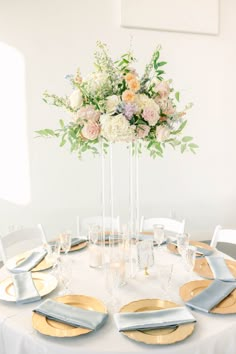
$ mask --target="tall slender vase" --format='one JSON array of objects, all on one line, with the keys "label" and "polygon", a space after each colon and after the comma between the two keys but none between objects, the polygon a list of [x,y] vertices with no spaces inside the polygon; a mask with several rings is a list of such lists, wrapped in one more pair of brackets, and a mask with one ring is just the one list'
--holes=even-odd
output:
[{"label": "tall slender vase", "polygon": [[[126,222],[129,226],[129,231],[130,237],[137,239],[139,234],[140,217],[139,200],[139,159],[138,146],[139,142],[130,142],[127,151],[127,155],[129,170],[129,182],[127,183],[127,187],[129,198],[129,204],[126,211]],[[111,220],[111,235],[114,235],[115,230],[114,223],[114,190],[115,186],[114,181],[114,164],[117,162],[113,160],[113,144],[109,142],[108,147],[106,155],[104,149],[104,143],[101,139],[101,185],[101,202],[102,228],[104,247],[105,245],[105,218],[110,216]],[[105,168],[105,162],[108,162],[108,172]]]}]

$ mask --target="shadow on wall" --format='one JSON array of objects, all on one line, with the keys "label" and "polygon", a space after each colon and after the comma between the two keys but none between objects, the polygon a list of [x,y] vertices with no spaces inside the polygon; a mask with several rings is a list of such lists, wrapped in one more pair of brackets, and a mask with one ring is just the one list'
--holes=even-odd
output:
[{"label": "shadow on wall", "polygon": [[1,60],[0,73],[0,95],[1,99],[0,112],[1,125],[0,134],[0,164],[1,168],[0,181],[0,199],[5,200],[18,205],[27,205],[30,201],[31,197],[30,192],[30,185],[29,162],[27,136],[26,107],[25,82],[25,65],[24,56],[16,49],[0,41],[0,56]]}]

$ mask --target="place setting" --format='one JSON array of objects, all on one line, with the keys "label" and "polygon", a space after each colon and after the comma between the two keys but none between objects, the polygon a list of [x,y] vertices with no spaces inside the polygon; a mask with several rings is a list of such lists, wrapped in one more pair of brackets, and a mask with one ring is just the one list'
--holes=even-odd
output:
[{"label": "place setting", "polygon": [[142,342],[146,344],[159,345],[163,345],[172,344],[184,340],[192,334],[196,324],[196,320],[192,314],[185,308],[173,302],[157,299],[140,299],[142,300],[133,301],[123,306],[118,313],[113,314],[116,326],[119,332],[131,339],[135,341]]},{"label": "place setting", "polygon": [[6,266],[9,271],[13,273],[19,273],[24,271],[28,271],[37,272],[46,270],[52,267],[53,265],[53,261],[48,256],[48,251],[43,247],[41,247],[36,249],[27,251],[19,254],[11,258],[7,261]]},{"label": "place setting", "polygon": [[177,234],[176,236],[176,240],[173,240],[167,243],[167,249],[172,253],[178,255],[180,255],[182,249],[189,245],[195,247],[196,247],[196,257],[203,257],[211,255],[214,251],[214,248],[202,242],[193,240],[190,240],[190,236],[187,232],[182,234]]},{"label": "place setting", "polygon": [[184,284],[180,289],[180,295],[185,302],[187,306],[200,311],[218,314],[231,314],[236,313],[236,262],[231,260],[226,259],[221,256],[211,256],[201,259],[197,259],[195,263],[194,271],[199,275],[210,280],[197,280]]},{"label": "place setting", "polygon": [[99,330],[99,328],[103,326],[108,316],[106,307],[103,302],[94,297],[83,295],[66,295],[52,299],[48,299],[33,310],[32,321],[33,328],[43,335],[58,337],[73,337],[82,335]]},{"label": "place setting", "polygon": [[14,302],[18,304],[24,304],[32,302],[41,300],[42,297],[49,294],[57,288],[58,281],[54,275],[48,274],[40,272],[33,272],[35,273],[27,272],[21,272],[23,273],[18,273],[6,278],[0,282],[0,300],[11,302]]}]

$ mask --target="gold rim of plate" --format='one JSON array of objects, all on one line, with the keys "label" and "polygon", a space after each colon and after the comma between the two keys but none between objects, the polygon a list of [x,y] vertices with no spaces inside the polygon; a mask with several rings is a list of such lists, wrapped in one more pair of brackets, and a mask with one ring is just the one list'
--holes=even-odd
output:
[{"label": "gold rim of plate", "polygon": [[[212,282],[212,280],[195,280],[197,281],[192,281],[187,283],[180,287],[179,292],[181,297],[185,302],[190,300],[195,296],[199,294],[209,286]],[[235,289],[223,300],[210,311],[211,313],[220,314],[232,314],[236,313],[236,289]]]},{"label": "gold rim of plate", "polygon": [[[211,269],[208,263],[206,258],[196,259],[195,264],[194,271],[199,275],[205,278],[210,279],[215,279],[215,278]],[[236,261],[225,259],[225,262],[233,276],[236,278]]]},{"label": "gold rim of plate", "polygon": [[[133,340],[145,343],[146,344],[156,344],[161,345],[172,344],[181,341],[185,339],[192,334],[195,326],[194,322],[189,324],[179,325],[180,326],[166,328],[151,330],[143,330],[125,331],[121,332],[126,336]],[[168,301],[157,299],[141,299],[143,300],[134,301],[124,306],[120,310],[120,312],[141,312],[146,311],[161,310],[169,308],[180,307],[175,303]]]},{"label": "gold rim of plate", "polygon": [[[20,254],[11,258],[7,263],[7,267],[8,269],[12,269],[17,266],[22,262],[28,257],[31,255],[34,250],[32,250]],[[31,271],[32,272],[37,272],[49,269],[53,266],[52,260],[51,262],[46,255],[42,261],[38,263],[38,265],[34,267]]]},{"label": "gold rim of plate", "polygon": [[[71,337],[83,335],[88,333],[93,330],[85,328],[79,327],[75,327],[53,320],[51,320],[43,316],[33,312],[32,318],[32,322],[34,330],[35,329],[42,334],[55,337]],[[104,313],[107,313],[107,310],[104,304],[99,300],[95,298],[89,296],[81,295],[65,295],[67,296],[58,297],[53,300],[73,306],[81,308],[88,310],[92,310]]]},{"label": "gold rim of plate", "polygon": [[[83,248],[87,247],[88,243],[88,241],[84,241],[84,242],[77,245],[72,246],[69,251],[69,253],[72,252],[83,249]],[[64,251],[62,250],[59,252],[64,253]]]},{"label": "gold rim of plate", "polygon": [[[210,251],[214,251],[214,248],[209,245],[202,242],[190,240],[189,244],[192,246],[199,247],[203,248]],[[178,255],[179,255],[178,249],[177,245],[176,245],[172,243],[168,243],[167,245],[167,249],[172,253]],[[198,257],[202,257],[203,255],[199,253],[197,253],[196,256]]]},{"label": "gold rim of plate", "polygon": [[[57,279],[53,276],[49,274],[41,273],[33,273],[32,275],[32,279],[36,288],[38,291],[41,297],[42,297],[50,293],[56,288],[58,283]],[[0,299],[6,301],[15,302],[16,300],[15,295],[15,291],[13,283],[12,277],[9,277],[4,279],[4,280],[0,282]]]}]

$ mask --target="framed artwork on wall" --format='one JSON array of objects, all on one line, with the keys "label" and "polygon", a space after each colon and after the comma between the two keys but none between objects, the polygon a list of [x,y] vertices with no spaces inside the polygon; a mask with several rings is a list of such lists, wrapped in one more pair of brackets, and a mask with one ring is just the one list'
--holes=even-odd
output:
[{"label": "framed artwork on wall", "polygon": [[220,8],[219,0],[121,0],[121,26],[125,27],[168,31],[194,33],[213,35],[217,35],[219,32],[219,6]]}]

